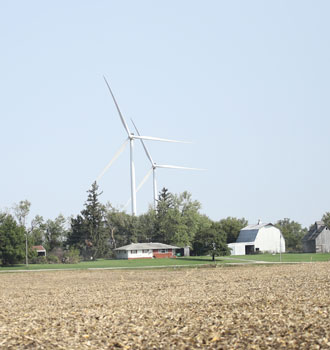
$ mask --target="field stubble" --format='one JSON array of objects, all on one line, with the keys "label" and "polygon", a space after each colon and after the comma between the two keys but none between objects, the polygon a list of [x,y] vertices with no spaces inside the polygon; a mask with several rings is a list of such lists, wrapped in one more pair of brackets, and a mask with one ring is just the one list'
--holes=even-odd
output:
[{"label": "field stubble", "polygon": [[8,274],[0,275],[0,349],[182,349],[202,348],[207,349],[264,349],[268,348],[285,349],[330,349],[330,262],[298,265],[223,267],[178,270],[110,271],[67,271]]}]

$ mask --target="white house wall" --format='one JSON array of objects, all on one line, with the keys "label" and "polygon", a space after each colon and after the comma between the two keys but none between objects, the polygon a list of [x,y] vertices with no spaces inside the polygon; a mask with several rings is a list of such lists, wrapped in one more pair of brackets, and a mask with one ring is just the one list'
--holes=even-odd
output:
[{"label": "white house wall", "polygon": [[255,250],[259,247],[259,251],[276,253],[285,252],[285,241],[280,231],[280,230],[275,227],[271,226],[265,227],[260,228],[255,240],[254,244],[255,246]]},{"label": "white house wall", "polygon": [[153,253],[151,249],[150,249],[146,251],[148,252],[143,252],[143,250],[136,250],[136,253],[132,253],[132,251],[128,251],[128,259],[137,258],[151,258],[153,257]]}]

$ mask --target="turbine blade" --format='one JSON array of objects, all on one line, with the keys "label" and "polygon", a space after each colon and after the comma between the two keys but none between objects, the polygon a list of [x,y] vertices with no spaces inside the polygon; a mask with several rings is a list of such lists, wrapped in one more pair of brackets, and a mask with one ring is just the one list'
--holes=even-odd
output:
[{"label": "turbine blade", "polygon": [[[154,164],[154,162],[143,140],[144,139],[140,139],[141,142],[145,152],[152,165]],[[138,135],[139,137],[140,135],[140,134],[133,120],[131,118],[131,120]]]},{"label": "turbine blade", "polygon": [[155,167],[160,168],[177,169],[191,170],[195,170],[202,171],[207,169],[196,168],[186,167],[179,166],[167,165],[163,165],[155,164]]},{"label": "turbine blade", "polygon": [[177,143],[190,143],[192,142],[182,141],[174,140],[170,139],[160,138],[156,137],[146,136],[135,135],[131,134],[131,137],[137,139],[149,140],[156,141],[170,142]]},{"label": "turbine blade", "polygon": [[123,207],[123,209],[127,209],[125,208],[130,204],[131,200],[131,198],[129,198],[126,203]]},{"label": "turbine blade", "polygon": [[138,192],[150,176],[152,172],[153,169],[151,168],[145,176],[141,182],[138,186],[136,190],[136,192]]},{"label": "turbine blade", "polygon": [[120,148],[116,153],[109,163],[107,165],[100,174],[97,178],[96,182],[98,182],[103,176],[106,172],[111,166],[114,162],[124,150],[129,140],[130,139],[126,139],[125,141]]},{"label": "turbine blade", "polygon": [[[138,192],[147,180],[151,174],[153,169],[151,168],[141,182],[136,189],[136,193]],[[123,208],[126,208],[129,204],[131,202],[131,198],[129,198]]]},{"label": "turbine blade", "polygon": [[130,135],[130,131],[126,122],[120,110],[116,100],[112,91],[109,84],[104,76],[103,77],[107,86],[112,97],[118,112],[122,123],[128,135],[129,137]]}]

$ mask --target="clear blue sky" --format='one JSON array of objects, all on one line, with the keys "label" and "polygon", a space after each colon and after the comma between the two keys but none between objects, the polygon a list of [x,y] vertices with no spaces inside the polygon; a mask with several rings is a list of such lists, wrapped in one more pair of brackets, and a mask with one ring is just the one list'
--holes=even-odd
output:
[{"label": "clear blue sky", "polygon": [[[60,213],[66,216],[79,214],[87,195],[86,191],[125,139],[126,135],[102,77],[108,78],[126,120],[133,118],[143,134],[192,141],[193,145],[148,142],[149,149],[156,162],[176,165],[207,168],[205,172],[158,170],[159,189],[164,186],[174,193],[189,191],[202,205],[202,212],[216,220],[229,216],[244,217],[254,224],[258,218],[273,222],[287,217],[308,226],[329,210],[330,88],[330,1],[209,1],[143,1],[4,1],[0,2],[0,93],[1,139],[0,208],[5,209],[25,198],[32,202],[31,218],[36,213],[52,219]],[[110,201],[116,208],[124,204],[130,196],[129,169],[129,152],[128,147],[100,182],[102,202]],[[138,213],[144,213],[152,201],[152,183],[151,178],[137,195]],[[136,144],[137,183],[150,168],[141,146]]]}]

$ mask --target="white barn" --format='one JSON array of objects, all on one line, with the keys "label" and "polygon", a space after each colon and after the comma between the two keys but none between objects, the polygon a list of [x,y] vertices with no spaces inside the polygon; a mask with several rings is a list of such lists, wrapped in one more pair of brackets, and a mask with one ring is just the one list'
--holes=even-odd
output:
[{"label": "white barn", "polygon": [[267,223],[263,224],[260,222],[256,225],[249,225],[245,227],[241,230],[235,244],[234,242],[227,245],[231,250],[231,255],[243,255],[256,253],[260,252],[281,253],[285,253],[285,241],[283,236],[280,230],[271,223]]}]

